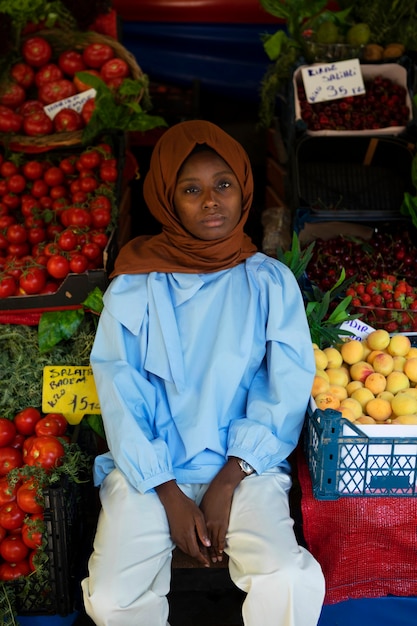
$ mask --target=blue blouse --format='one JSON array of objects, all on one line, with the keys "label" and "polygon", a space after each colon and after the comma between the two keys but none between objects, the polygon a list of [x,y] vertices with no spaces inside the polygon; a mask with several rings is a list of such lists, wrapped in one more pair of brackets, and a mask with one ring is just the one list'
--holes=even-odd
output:
[{"label": "blue blouse", "polygon": [[300,434],[315,372],[313,350],[301,294],[295,277],[284,264],[260,252],[232,269],[207,274],[157,273],[119,276],[113,280],[104,296],[104,306],[91,355],[91,362],[99,398],[109,451],[95,459],[95,484],[99,485],[116,465],[138,491],[145,492],[164,482],[174,479],[179,483],[209,483],[230,455],[243,458],[260,473],[278,465],[288,470],[287,458],[296,445]]}]

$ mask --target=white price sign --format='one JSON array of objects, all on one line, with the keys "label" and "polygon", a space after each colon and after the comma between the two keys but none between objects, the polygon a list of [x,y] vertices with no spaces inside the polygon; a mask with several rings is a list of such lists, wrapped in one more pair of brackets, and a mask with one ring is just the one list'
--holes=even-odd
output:
[{"label": "white price sign", "polygon": [[308,102],[313,103],[343,98],[349,96],[355,96],[366,93],[362,74],[360,66],[359,59],[355,58],[344,61],[307,66],[301,69],[306,95]]}]

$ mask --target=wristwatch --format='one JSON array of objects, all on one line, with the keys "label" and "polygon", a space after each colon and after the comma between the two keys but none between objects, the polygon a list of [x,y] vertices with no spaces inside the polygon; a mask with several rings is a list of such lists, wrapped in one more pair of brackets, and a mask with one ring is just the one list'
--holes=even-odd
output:
[{"label": "wristwatch", "polygon": [[247,475],[251,475],[255,471],[253,467],[243,459],[237,458],[237,461],[241,470]]}]

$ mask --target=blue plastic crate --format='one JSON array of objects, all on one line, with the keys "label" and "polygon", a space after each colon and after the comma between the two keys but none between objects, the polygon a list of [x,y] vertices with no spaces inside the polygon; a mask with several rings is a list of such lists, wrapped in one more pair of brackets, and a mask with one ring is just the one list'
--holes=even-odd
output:
[{"label": "blue plastic crate", "polygon": [[312,482],[313,494],[317,500],[334,500],[344,496],[355,497],[393,496],[398,497],[411,497],[417,495],[417,437],[369,437],[358,427],[341,416],[339,412],[331,409],[321,410],[309,409],[306,416],[305,433],[305,450]]}]

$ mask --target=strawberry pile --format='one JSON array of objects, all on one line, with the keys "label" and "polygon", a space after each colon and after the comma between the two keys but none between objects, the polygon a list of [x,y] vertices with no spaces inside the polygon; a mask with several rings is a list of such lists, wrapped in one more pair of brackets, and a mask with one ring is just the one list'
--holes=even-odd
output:
[{"label": "strawberry pile", "polygon": [[103,256],[113,224],[113,216],[116,210],[116,189],[118,177],[117,161],[112,148],[107,142],[77,152],[59,155],[52,152],[35,159],[16,153],[13,158],[7,159],[0,155],[0,297],[54,293],[69,273],[79,273],[103,267]]},{"label": "strawberry pile", "polygon": [[351,296],[352,313],[359,313],[362,320],[376,328],[382,328],[391,333],[401,331],[417,331],[417,290],[405,280],[399,280],[396,276],[387,275],[383,278],[367,282],[354,282],[346,291],[346,295]]},{"label": "strawberry pile", "polygon": [[379,75],[373,79],[365,81],[365,93],[357,96],[350,96],[335,100],[313,103],[307,101],[304,85],[300,83],[297,87],[297,91],[302,120],[306,123],[308,129],[314,131],[330,130],[335,131],[350,131],[373,130],[390,127],[401,127],[406,125],[409,120],[410,111],[406,102],[407,92],[405,87],[394,82],[388,78]]}]

